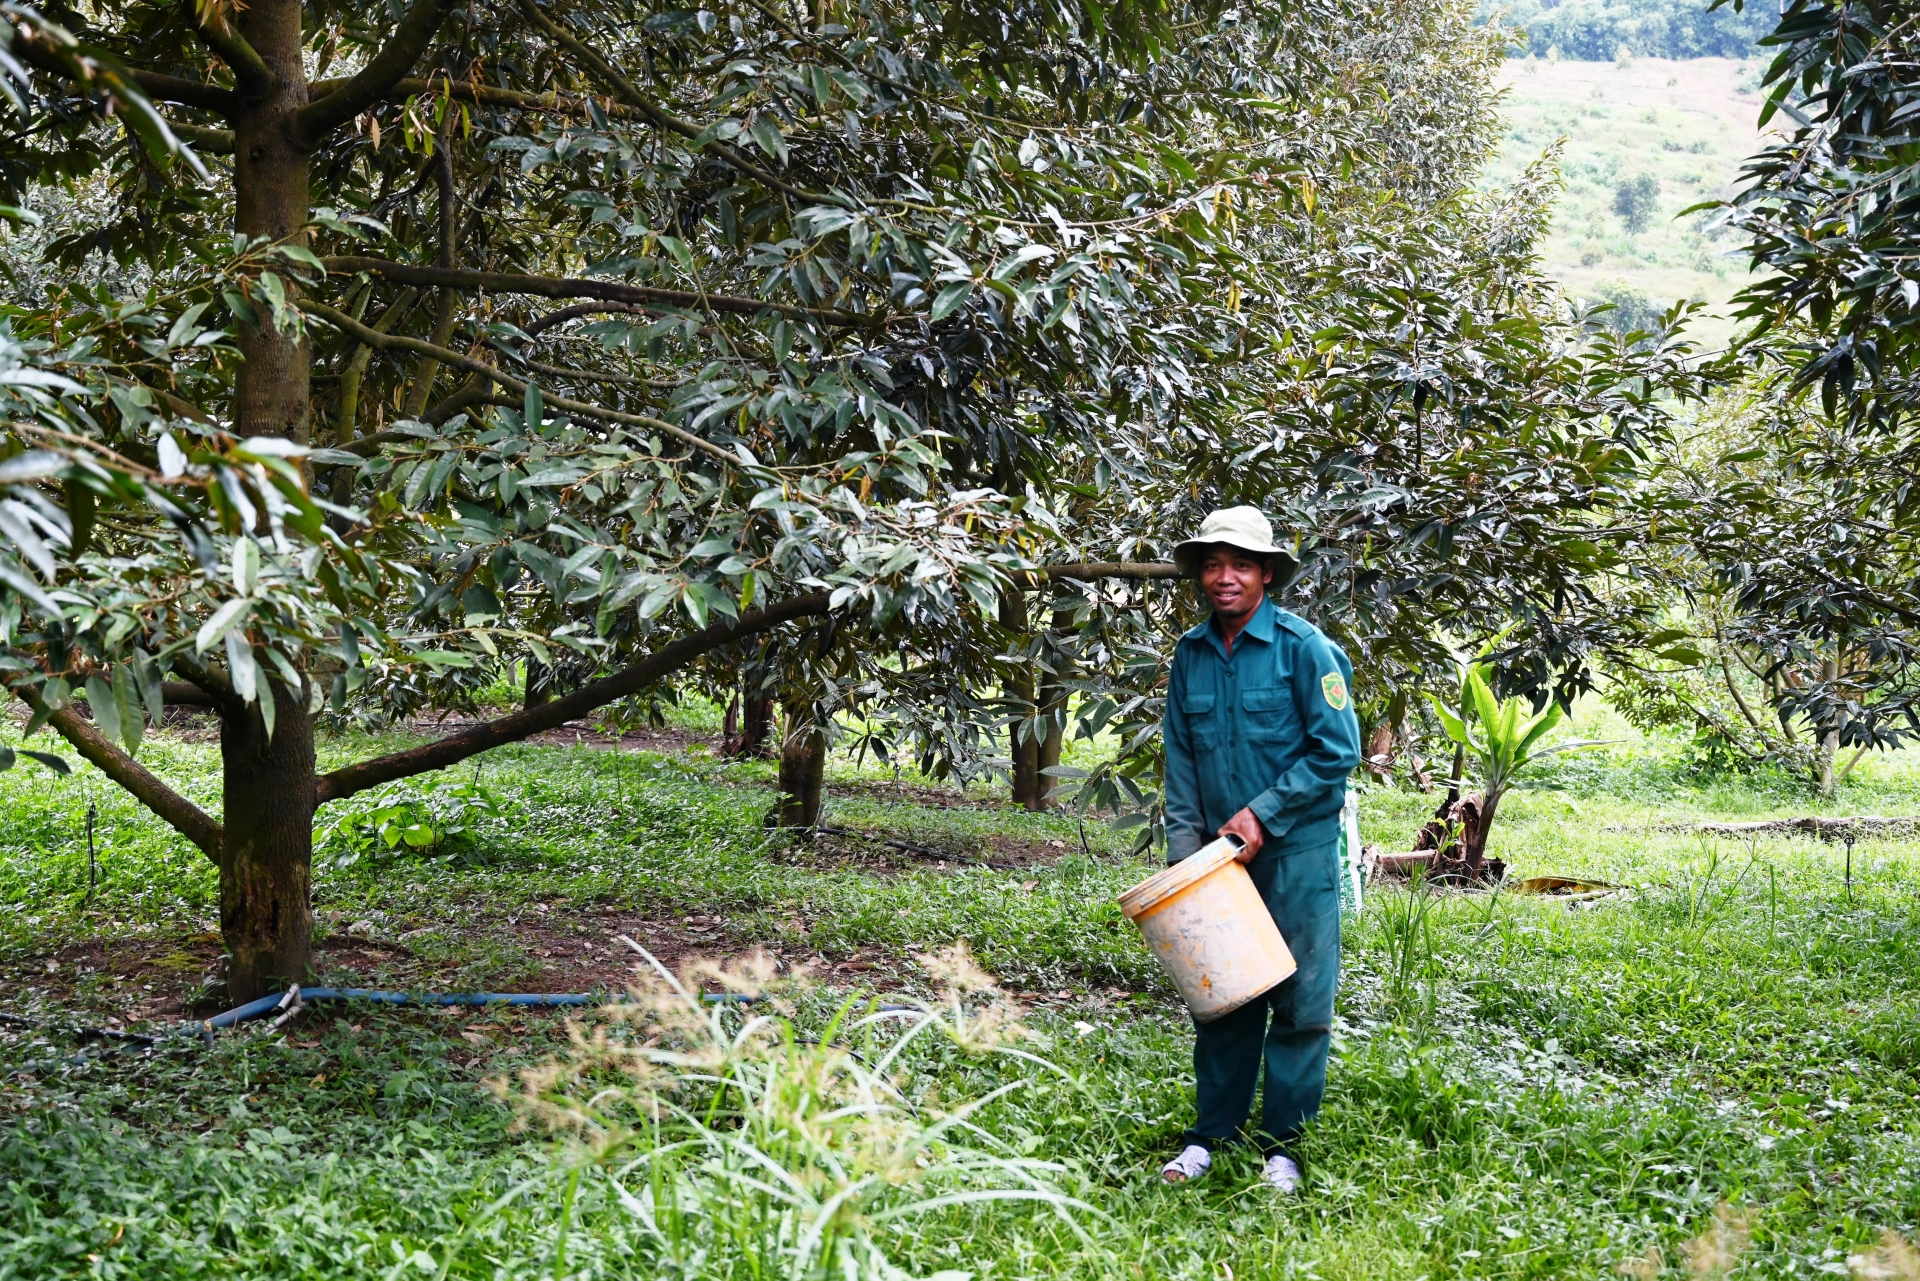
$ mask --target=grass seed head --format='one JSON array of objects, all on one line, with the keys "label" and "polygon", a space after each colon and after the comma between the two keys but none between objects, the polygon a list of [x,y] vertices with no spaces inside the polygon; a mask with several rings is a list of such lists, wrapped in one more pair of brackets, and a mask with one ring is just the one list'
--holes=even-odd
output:
[{"label": "grass seed head", "polygon": [[1915,1281],[1920,1278],[1920,1249],[1896,1232],[1888,1230],[1883,1235],[1881,1244],[1867,1252],[1848,1256],[1847,1263],[1853,1276],[1864,1281]]},{"label": "grass seed head", "polygon": [[1642,1254],[1625,1259],[1615,1269],[1623,1276],[1635,1278],[1639,1281],[1655,1281],[1665,1269],[1666,1259],[1664,1253],[1657,1244],[1650,1244]]},{"label": "grass seed head", "polygon": [[1739,1262],[1751,1241],[1753,1216],[1750,1211],[1743,1209],[1736,1210],[1724,1201],[1715,1207],[1713,1224],[1700,1234],[1686,1242],[1682,1248],[1693,1276],[1703,1278],[1724,1278]]}]

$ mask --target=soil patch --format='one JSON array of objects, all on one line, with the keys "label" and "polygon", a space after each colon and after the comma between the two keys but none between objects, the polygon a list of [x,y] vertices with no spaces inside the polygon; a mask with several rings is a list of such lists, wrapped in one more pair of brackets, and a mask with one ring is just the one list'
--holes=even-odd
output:
[{"label": "soil patch", "polygon": [[[662,917],[585,904],[408,930],[405,941],[363,937],[336,930],[315,940],[315,984],[408,991],[623,992],[651,968],[621,938],[636,941],[676,975],[697,959],[726,965],[761,950],[786,974],[801,969],[830,988],[892,996],[925,991],[926,981],[910,955],[871,948],[829,958],[806,945],[807,922],[736,921],[717,916]],[[215,934],[101,938],[18,959],[0,969],[5,1013],[51,1023],[140,1030],[209,1016],[232,1006],[221,984],[222,950]],[[1118,988],[1008,992],[1030,1005],[1098,1010],[1122,1003],[1134,994]],[[444,933],[478,945],[488,956],[480,976],[474,958],[448,957],[433,941]]]},{"label": "soil patch", "polygon": [[1013,872],[1050,866],[1066,855],[1071,847],[1065,840],[1029,841],[996,833],[980,840],[961,841],[922,836],[911,840],[880,830],[828,827],[808,841],[797,840],[767,850],[770,860],[817,870],[850,867],[882,875],[913,871],[977,868]]},{"label": "soil patch", "polygon": [[841,783],[830,783],[827,788],[828,797],[859,797],[887,802],[912,804],[926,808],[952,810],[1004,810],[1012,807],[1009,800],[965,792],[959,789],[912,783],[901,780],[861,780]]},{"label": "soil patch", "polygon": [[[574,721],[522,740],[537,745],[590,747],[599,750],[648,751],[667,753],[683,753],[694,746],[705,746],[718,753],[722,735],[678,728],[644,728],[618,733],[607,732],[583,721]],[[440,737],[483,723],[487,718],[479,719],[450,714],[444,717],[422,717],[405,722],[406,732],[429,737]]]}]

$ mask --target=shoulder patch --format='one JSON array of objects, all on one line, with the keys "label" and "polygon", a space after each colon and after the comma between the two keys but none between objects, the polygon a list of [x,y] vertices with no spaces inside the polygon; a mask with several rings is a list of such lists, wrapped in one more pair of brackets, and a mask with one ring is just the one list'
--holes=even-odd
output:
[{"label": "shoulder patch", "polygon": [[1348,705],[1348,693],[1343,679],[1340,673],[1332,672],[1323,676],[1321,683],[1324,697],[1328,705],[1336,711],[1345,709]]}]

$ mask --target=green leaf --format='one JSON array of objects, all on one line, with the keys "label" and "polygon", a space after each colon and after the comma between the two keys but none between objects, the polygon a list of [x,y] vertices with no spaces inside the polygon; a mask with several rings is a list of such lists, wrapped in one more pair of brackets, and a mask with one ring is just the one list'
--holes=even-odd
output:
[{"label": "green leaf", "polygon": [[[267,738],[270,742],[274,734],[277,712],[276,702],[266,670],[255,663],[253,674],[253,690]],[[238,636],[244,644],[244,638],[236,632],[229,635],[229,645]]]},{"label": "green leaf", "polygon": [[148,717],[155,726],[163,725],[165,718],[162,675],[159,664],[142,649],[136,648],[132,662],[132,670]]},{"label": "green leaf", "polygon": [[1443,731],[1452,742],[1472,750],[1476,748],[1464,722],[1438,695],[1429,693],[1428,697],[1432,704]]},{"label": "green leaf", "polygon": [[688,584],[681,590],[680,599],[682,606],[697,628],[707,627],[708,599],[704,592],[697,590],[702,584]]},{"label": "green leaf", "polygon": [[1499,728],[1500,708],[1479,667],[1475,666],[1467,669],[1463,681],[1463,693],[1466,701],[1489,736],[1495,734]]},{"label": "green leaf", "polygon": [[195,647],[197,654],[203,654],[224,638],[248,610],[250,603],[247,599],[233,599],[223,604],[201,627],[196,634]]},{"label": "green leaf", "polygon": [[65,759],[57,755],[40,751],[21,748],[19,754],[35,761],[63,776],[70,775],[72,771]]},{"label": "green leaf", "polygon": [[766,154],[777,159],[784,167],[789,161],[788,143],[769,112],[762,111],[757,113],[750,131],[754,140]]},{"label": "green leaf", "polygon": [[56,474],[68,466],[67,459],[60,454],[45,450],[34,450],[0,461],[0,486],[33,481]]},{"label": "green leaf", "polygon": [[136,755],[142,740],[145,726],[140,693],[132,663],[122,663],[113,669],[111,685],[112,696],[117,710],[120,728],[120,736],[130,755]]},{"label": "green leaf", "polygon": [[109,739],[121,738],[121,726],[119,706],[109,681],[97,675],[87,677],[84,685],[93,721],[100,733]]},{"label": "green leaf", "polygon": [[1515,766],[1523,765],[1529,760],[1535,745],[1563,719],[1564,711],[1559,703],[1553,702],[1540,716],[1517,745],[1514,754]]},{"label": "green leaf", "polygon": [[258,669],[251,643],[242,631],[235,629],[225,632],[225,647],[229,664],[229,677],[236,692],[247,702],[252,702],[256,695],[256,685]]},{"label": "green leaf", "polygon": [[960,308],[970,296],[974,288],[973,281],[965,281],[949,284],[940,291],[934,302],[930,315],[931,322],[938,322]]}]

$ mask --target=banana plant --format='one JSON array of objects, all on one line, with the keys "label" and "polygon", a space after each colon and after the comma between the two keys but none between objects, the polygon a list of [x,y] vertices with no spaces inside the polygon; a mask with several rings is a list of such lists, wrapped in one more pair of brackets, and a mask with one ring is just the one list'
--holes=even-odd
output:
[{"label": "banana plant", "polygon": [[1599,741],[1573,741],[1542,747],[1542,740],[1564,719],[1564,708],[1552,702],[1540,713],[1530,715],[1521,696],[1502,700],[1493,695],[1482,663],[1461,664],[1460,710],[1455,711],[1437,696],[1430,696],[1444,733],[1477,762],[1481,792],[1478,816],[1464,823],[1460,836],[1461,855],[1471,876],[1480,873],[1487,837],[1502,798],[1526,769],[1544,756],[1601,745]]}]

